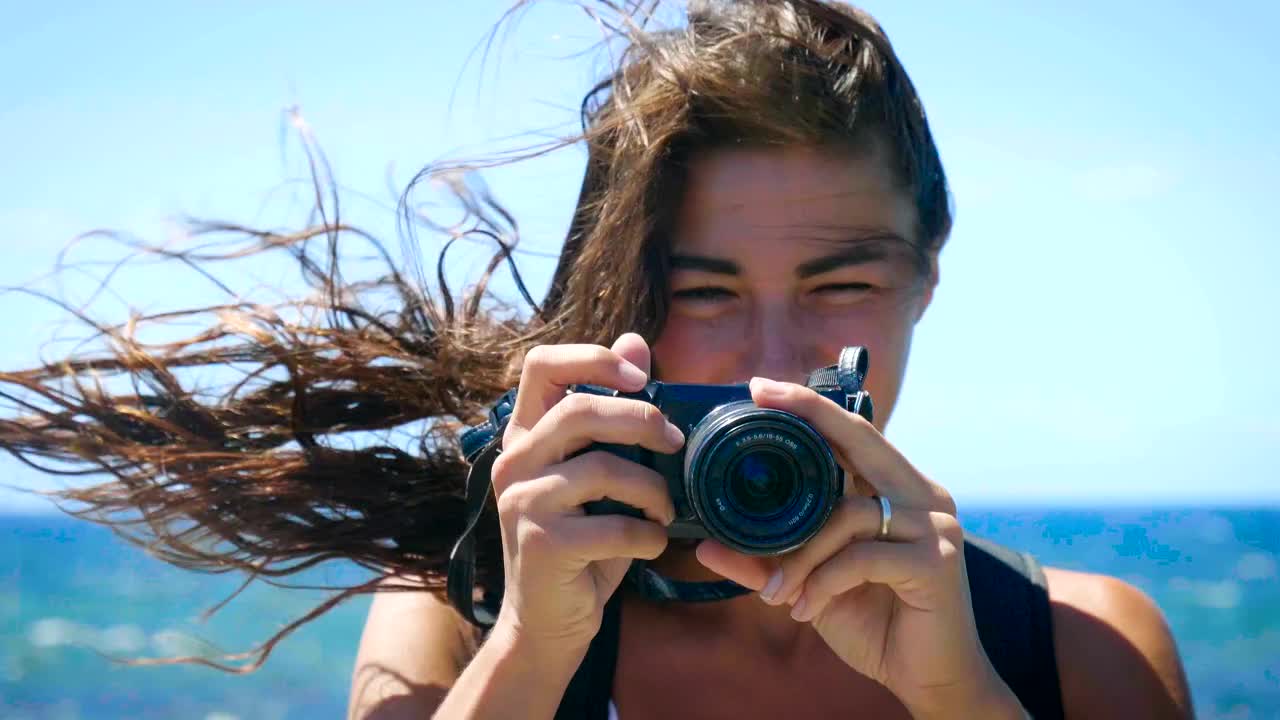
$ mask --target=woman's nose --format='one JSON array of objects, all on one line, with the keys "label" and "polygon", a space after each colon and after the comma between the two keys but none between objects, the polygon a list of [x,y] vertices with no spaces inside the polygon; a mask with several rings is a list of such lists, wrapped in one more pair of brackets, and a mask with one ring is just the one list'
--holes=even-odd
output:
[{"label": "woman's nose", "polygon": [[817,366],[810,366],[811,342],[806,336],[808,324],[787,304],[779,302],[758,305],[744,356],[745,372],[747,376],[759,376],[781,381],[803,383],[809,372]]}]

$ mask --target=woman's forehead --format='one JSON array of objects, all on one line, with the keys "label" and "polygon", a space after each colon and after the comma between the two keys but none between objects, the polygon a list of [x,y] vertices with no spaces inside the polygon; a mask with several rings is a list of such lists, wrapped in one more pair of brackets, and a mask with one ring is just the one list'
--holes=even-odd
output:
[{"label": "woman's forehead", "polygon": [[675,244],[682,247],[713,246],[749,238],[778,239],[784,238],[838,241],[871,233],[894,234],[911,240],[917,220],[915,209],[878,154],[796,147],[718,150],[697,156],[690,163],[688,182],[678,217]]}]

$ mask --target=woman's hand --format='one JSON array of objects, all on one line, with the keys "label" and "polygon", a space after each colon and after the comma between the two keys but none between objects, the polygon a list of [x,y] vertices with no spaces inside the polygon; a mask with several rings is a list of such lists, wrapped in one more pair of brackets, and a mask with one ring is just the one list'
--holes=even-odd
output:
[{"label": "woman's hand", "polygon": [[[626,391],[640,390],[648,380],[649,349],[641,337],[626,333],[610,348],[591,345],[538,346],[526,355],[514,407],[503,438],[503,449],[491,472],[499,514],[505,566],[505,595],[497,622],[522,642],[546,649],[584,651],[600,627],[604,605],[621,582],[633,558],[654,559],[667,545],[666,527],[675,516],[665,480],[653,470],[600,450],[569,457],[595,442],[634,444],[658,453],[673,453],[684,443],[683,435],[652,405],[637,400],[565,393],[567,384],[593,384]],[[586,516],[582,504],[607,497],[643,510],[645,519],[616,515]]]},{"label": "woman's hand", "polygon": [[[751,382],[752,399],[760,406],[785,410],[807,420],[826,438],[853,484],[822,530],[800,549],[779,558],[760,558],[737,553],[714,541],[705,541],[698,549],[699,560],[711,570],[760,592],[767,604],[790,603],[795,620],[811,623],[834,652],[852,668],[889,688],[916,717],[991,717],[1007,708],[1010,716],[1021,716],[1016,699],[996,674],[980,644],[972,612],[963,551],[963,534],[951,495],[918,472],[869,422],[805,387],[758,378]],[[889,499],[892,511],[889,537],[877,540],[881,509],[870,491]]]}]

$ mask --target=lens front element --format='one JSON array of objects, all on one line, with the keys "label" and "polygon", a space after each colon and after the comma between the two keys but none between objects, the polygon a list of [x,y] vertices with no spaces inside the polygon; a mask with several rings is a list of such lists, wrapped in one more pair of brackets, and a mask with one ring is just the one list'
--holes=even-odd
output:
[{"label": "lens front element", "polygon": [[727,497],[731,505],[744,514],[760,518],[774,517],[791,506],[800,488],[800,471],[793,458],[770,448],[752,451],[741,456],[730,466],[727,475]]}]

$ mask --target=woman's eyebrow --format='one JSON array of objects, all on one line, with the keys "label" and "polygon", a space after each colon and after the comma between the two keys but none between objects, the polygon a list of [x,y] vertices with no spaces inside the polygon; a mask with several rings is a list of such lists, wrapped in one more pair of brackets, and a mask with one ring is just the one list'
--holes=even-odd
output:
[{"label": "woman's eyebrow", "polygon": [[672,270],[683,269],[736,276],[741,274],[741,269],[738,264],[730,260],[705,256],[687,255],[671,255],[670,260],[670,266]]},{"label": "woman's eyebrow", "polygon": [[[795,274],[799,279],[805,279],[843,267],[885,260],[890,254],[889,245],[907,242],[896,235],[877,234],[873,236],[855,238],[840,242],[840,249],[833,253],[809,260],[796,267]],[[742,275],[741,267],[732,260],[707,256],[683,254],[675,254],[670,257],[671,270],[688,270],[733,276]]]},{"label": "woman's eyebrow", "polygon": [[796,267],[795,274],[797,278],[804,279],[819,275],[839,268],[874,262],[886,259],[889,253],[883,242],[858,242],[831,254],[819,257],[802,263]]}]

